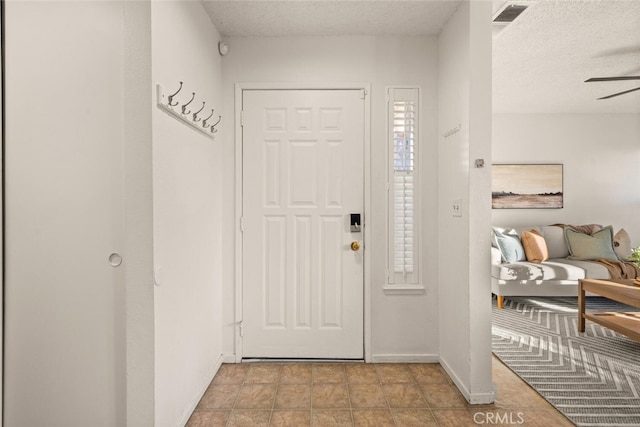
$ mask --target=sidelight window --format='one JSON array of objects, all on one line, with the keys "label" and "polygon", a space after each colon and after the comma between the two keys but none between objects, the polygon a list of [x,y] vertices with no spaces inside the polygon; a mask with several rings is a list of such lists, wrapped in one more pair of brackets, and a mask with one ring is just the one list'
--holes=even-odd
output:
[{"label": "sidelight window", "polygon": [[403,284],[414,285],[419,283],[419,160],[419,92],[418,88],[389,88],[388,125],[389,156],[390,160],[388,185],[389,191],[389,232],[388,283],[393,284]]}]

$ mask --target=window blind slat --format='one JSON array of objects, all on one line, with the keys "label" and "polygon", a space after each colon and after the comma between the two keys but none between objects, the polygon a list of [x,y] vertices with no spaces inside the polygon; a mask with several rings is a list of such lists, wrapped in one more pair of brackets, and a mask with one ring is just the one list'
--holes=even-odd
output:
[{"label": "window blind slat", "polygon": [[[417,204],[415,183],[416,169],[416,149],[418,128],[417,123],[417,89],[395,89],[390,92],[391,98],[389,114],[390,126],[390,142],[392,154],[391,176],[390,213],[390,236],[391,240],[390,255],[390,269],[395,276],[389,278],[392,283],[417,283],[416,267],[417,247],[417,230],[415,220]],[[399,99],[398,93],[411,99]]]}]

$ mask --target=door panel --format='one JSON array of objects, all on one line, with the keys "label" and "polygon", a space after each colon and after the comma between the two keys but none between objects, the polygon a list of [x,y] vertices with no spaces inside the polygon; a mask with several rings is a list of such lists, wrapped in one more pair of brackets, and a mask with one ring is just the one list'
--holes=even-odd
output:
[{"label": "door panel", "polygon": [[364,126],[364,103],[359,90],[244,90],[243,98],[243,357],[320,358],[363,358],[363,252],[350,250],[351,241],[362,239],[362,233],[350,233],[350,213],[364,213],[364,170],[363,166]]},{"label": "door panel", "polygon": [[6,2],[5,138],[5,332],[4,423],[8,426],[125,426],[125,377],[124,284],[123,269],[110,254],[123,251],[124,241],[122,110],[122,26],[123,4],[116,2]]}]

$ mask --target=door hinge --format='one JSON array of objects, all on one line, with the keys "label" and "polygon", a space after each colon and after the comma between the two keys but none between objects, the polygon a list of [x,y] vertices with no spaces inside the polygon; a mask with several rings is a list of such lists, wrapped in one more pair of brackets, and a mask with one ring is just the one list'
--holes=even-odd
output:
[{"label": "door hinge", "polygon": [[239,333],[240,337],[243,337],[243,321],[240,321],[239,324]]},{"label": "door hinge", "polygon": [[240,231],[243,232],[244,230],[244,217],[240,217],[239,228],[240,226]]},{"label": "door hinge", "polygon": [[361,95],[360,99],[365,100],[366,98],[367,93],[366,89],[361,89]]},{"label": "door hinge", "polygon": [[245,111],[241,110],[240,115],[240,123],[241,127],[244,126],[244,112]]}]

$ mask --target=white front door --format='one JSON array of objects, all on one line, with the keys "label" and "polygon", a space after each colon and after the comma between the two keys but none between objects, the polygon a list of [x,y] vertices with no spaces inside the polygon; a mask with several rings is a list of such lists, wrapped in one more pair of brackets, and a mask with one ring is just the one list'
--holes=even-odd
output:
[{"label": "white front door", "polygon": [[243,358],[363,358],[363,232],[351,232],[351,214],[360,214],[364,220],[364,91],[356,90],[243,90],[243,347]]}]

